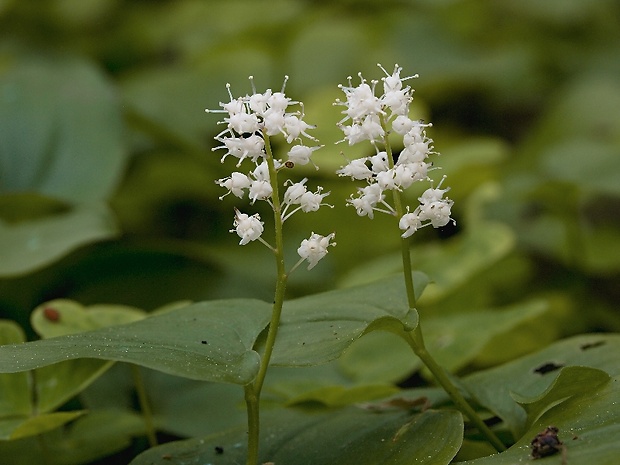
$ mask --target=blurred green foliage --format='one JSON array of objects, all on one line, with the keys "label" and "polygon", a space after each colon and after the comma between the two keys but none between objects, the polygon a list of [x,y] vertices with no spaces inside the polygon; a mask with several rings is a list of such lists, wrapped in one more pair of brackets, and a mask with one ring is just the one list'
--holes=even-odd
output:
[{"label": "blurred green foliage", "polygon": [[[229,174],[232,164],[219,165],[219,152],[212,153],[217,117],[203,113],[227,99],[226,82],[237,95],[251,91],[247,76],[254,75],[258,88],[279,88],[288,74],[287,94],[305,103],[306,120],[318,126],[314,133],[326,146],[313,157],[322,170],[301,169],[299,174],[324,185],[335,208],[287,220],[287,241],[292,257],[300,239],[313,230],[336,231],[338,245],[313,272],[295,272],[288,288],[291,297],[373,281],[398,271],[398,239],[391,217],[359,218],[343,201],[355,188],[334,175],[344,158],[362,155],[365,148],[332,144],[343,137],[335,125],[342,115],[330,103],[341,95],[336,85],[361,70],[368,79],[381,76],[375,63],[403,65],[405,74],[418,73],[413,113],[434,124],[428,132],[441,156],[437,161],[448,178],[458,227],[417,233],[413,241],[415,266],[433,280],[420,302],[420,313],[432,330],[431,347],[460,355],[445,361],[460,374],[503,362],[568,335],[592,331],[619,331],[620,217],[620,5],[614,0],[435,0],[0,0],[0,317],[19,322],[31,339],[30,314],[40,303],[57,298],[72,298],[86,305],[106,302],[152,310],[173,301],[247,297],[271,301],[274,272],[267,250],[255,244],[241,248],[231,233],[234,199],[217,200],[223,192],[212,182]],[[501,324],[502,313],[524,308],[522,317],[489,333],[467,354],[440,323],[453,317],[472,324]],[[400,380],[417,367],[385,371],[380,362],[357,374],[354,361],[378,342],[370,338],[349,353],[349,376]],[[210,429],[174,419],[164,422],[174,434],[200,434]],[[133,417],[127,416],[119,430],[140,434]],[[162,400],[156,407],[166,419],[170,408]]]}]

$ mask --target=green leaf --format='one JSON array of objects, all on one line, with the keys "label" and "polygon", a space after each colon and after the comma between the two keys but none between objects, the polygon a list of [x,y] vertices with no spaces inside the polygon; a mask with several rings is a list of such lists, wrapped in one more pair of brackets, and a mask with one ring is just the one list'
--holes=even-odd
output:
[{"label": "green leaf", "polygon": [[[83,411],[48,413],[72,397],[107,368],[100,363],[88,359],[61,363],[51,368],[42,368],[30,373],[8,373],[0,374],[0,439],[8,440],[20,438],[31,435],[37,435],[48,430],[56,428],[82,415]],[[0,321],[0,344],[24,343],[25,338],[24,333],[14,322]]]},{"label": "green leaf", "polygon": [[291,399],[287,404],[291,405],[308,402],[319,402],[328,407],[341,407],[361,402],[374,400],[395,394],[400,390],[396,387],[385,384],[366,384],[354,387],[334,386],[328,386],[311,390]]},{"label": "green leaf", "polygon": [[[520,326],[536,319],[547,313],[549,307],[544,301],[539,300],[516,305],[506,309],[493,309],[455,314],[424,317],[423,332],[427,347],[439,364],[449,371],[458,371],[466,366],[486,351],[490,342],[497,338],[506,342],[518,338]],[[384,332],[376,332],[365,336],[355,343],[345,352],[340,360],[343,372],[357,381],[396,382],[401,380],[421,366],[421,362],[414,356],[410,347],[399,338]]]},{"label": "green leaf", "polygon": [[[412,415],[401,410],[381,413],[373,413],[357,408],[349,408],[325,413],[304,414],[290,411],[267,412],[263,424],[264,435],[260,450],[260,463],[269,462],[300,465],[337,465],[344,464],[369,465],[389,464],[396,465],[422,464],[435,465],[448,464],[457,452],[462,442],[463,422],[461,414],[453,410],[441,411],[428,410],[420,414]],[[244,463],[246,451],[245,443],[246,437],[245,427],[233,432],[163,445],[145,452],[132,461],[130,465],[162,465],[182,459],[184,465]]]},{"label": "green leaf", "polygon": [[521,396],[518,392],[512,393],[512,397],[524,408],[528,415],[527,426],[528,428],[541,417],[548,410],[576,396],[590,395],[590,391],[609,381],[610,377],[607,373],[601,370],[587,367],[570,366],[561,369],[558,376],[548,388],[538,396],[532,397]]},{"label": "green leaf", "polygon": [[560,452],[555,458],[547,458],[544,463],[553,463],[615,465],[618,460],[618,438],[620,434],[620,409],[616,408],[620,401],[620,378],[616,377],[607,382],[602,382],[602,377],[591,372],[587,375],[598,378],[594,386],[581,386],[581,394],[573,396],[558,405],[554,405],[567,387],[557,384],[558,393],[552,388],[544,394],[550,402],[549,408],[520,438],[510,449],[503,453],[461,463],[465,465],[509,465],[530,461],[530,443],[534,437],[548,426],[553,425],[559,429],[558,438],[563,442],[565,449],[564,453],[567,459],[563,463]]},{"label": "green leaf", "polygon": [[[0,419],[24,416],[31,414],[31,399],[29,394],[30,386],[30,378],[28,373],[18,373],[14,374],[0,374]],[[0,345],[20,343],[25,341],[25,334],[19,325],[12,321],[0,320]]]},{"label": "green leaf", "polygon": [[0,455],[3,463],[9,463],[13,465],[29,465],[41,463],[46,463],[50,465],[78,465],[91,462],[97,459],[121,450],[130,445],[132,436],[143,434],[144,430],[144,420],[137,415],[113,410],[92,412],[79,418],[64,428],[58,428],[36,437],[31,437],[5,442],[0,442]]},{"label": "green leaf", "polygon": [[516,438],[520,437],[526,426],[527,418],[526,410],[514,401],[510,392],[517,392],[522,398],[538,396],[553,384],[561,368],[571,366],[586,366],[604,371],[613,376],[620,372],[620,362],[617,356],[620,351],[620,335],[612,334],[594,334],[578,336],[557,342],[535,353],[518,359],[501,366],[473,374],[462,380],[479,403],[500,417]]},{"label": "green leaf", "polygon": [[74,203],[88,203],[103,200],[111,194],[121,176],[126,157],[120,106],[115,90],[99,71],[87,62],[58,56],[49,59],[31,58],[20,61],[0,75],[0,126],[2,130],[0,141],[0,185],[4,192],[34,191]]},{"label": "green leaf", "polygon": [[431,316],[424,320],[423,330],[428,349],[435,357],[437,362],[446,369],[450,371],[456,371],[466,366],[484,352],[493,339],[499,337],[508,345],[512,339],[518,341],[520,326],[533,321],[549,312],[549,306],[545,301],[535,300],[514,305],[508,308],[476,311],[444,316]]},{"label": "green leaf", "polygon": [[[412,255],[415,259],[415,267],[427,275],[431,282],[423,293],[416,291],[421,306],[432,304],[453,292],[469,280],[503,258],[515,247],[515,235],[509,228],[499,223],[485,222],[477,225],[476,228],[443,244],[425,244],[419,247],[412,248]],[[400,254],[392,254],[371,262],[349,274],[344,281],[345,286],[367,282],[370,278],[375,279],[379,276],[395,273],[402,269],[402,258]]]},{"label": "green leaf", "polygon": [[33,417],[28,417],[4,419],[0,419],[0,439],[5,440],[12,440],[19,439],[30,436],[34,436],[56,428],[76,419],[86,413],[86,411],[73,411],[71,412],[58,412],[38,415]]},{"label": "green leaf", "polygon": [[117,234],[117,226],[111,210],[102,203],[92,205],[79,205],[66,212],[12,224],[0,220],[0,251],[2,255],[0,262],[0,276],[8,277],[21,275],[45,266],[83,245],[109,238]]},{"label": "green leaf", "polygon": [[31,324],[34,330],[43,338],[49,338],[87,331],[109,326],[118,325],[140,320],[146,317],[145,311],[132,307],[120,305],[94,305],[87,308],[76,302],[65,299],[57,299],[38,306],[31,315]]},{"label": "green leaf", "polygon": [[45,366],[69,359],[88,358],[129,362],[176,375],[196,379],[245,384],[251,381],[257,373],[260,356],[252,349],[256,339],[268,323],[271,313],[271,306],[264,302],[248,299],[206,302],[192,305],[125,325],[116,326],[17,345],[0,347],[0,372],[12,372],[28,370]]},{"label": "green leaf", "polygon": [[[397,275],[367,285],[317,294],[290,301],[285,303],[282,319],[272,358],[272,364],[280,366],[304,366],[325,363],[337,358],[356,340],[368,332],[380,329],[401,331],[405,328],[411,331],[417,324],[417,311],[408,308],[404,283],[401,276]],[[419,279],[416,282],[420,293],[426,283]]]}]

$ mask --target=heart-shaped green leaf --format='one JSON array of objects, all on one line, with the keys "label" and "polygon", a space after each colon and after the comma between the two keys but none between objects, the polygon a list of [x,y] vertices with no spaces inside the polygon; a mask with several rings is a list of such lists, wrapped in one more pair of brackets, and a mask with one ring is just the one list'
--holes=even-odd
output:
[{"label": "heart-shaped green leaf", "polygon": [[[271,364],[281,366],[304,366],[320,364],[336,359],[356,340],[367,332],[380,329],[401,331],[414,329],[418,322],[416,309],[409,309],[407,302],[404,281],[400,274],[367,285],[322,293],[286,302]],[[428,282],[425,275],[416,272],[415,280],[418,296]]]},{"label": "heart-shaped green leaf", "polygon": [[[448,464],[456,454],[462,442],[463,422],[461,414],[453,410],[438,411],[430,410],[414,415],[401,410],[379,413],[375,413],[352,407],[346,409],[324,413],[303,414],[284,410],[266,413],[263,425],[264,432],[260,452],[260,463],[268,462],[301,465],[336,465],[345,464],[368,465],[408,465],[412,463],[434,465]],[[162,465],[181,460],[184,465],[201,465],[208,463],[215,465],[225,465],[245,462],[245,449],[246,432],[244,428],[232,432],[155,447],[132,460],[131,465]]]},{"label": "heart-shaped green leaf", "polygon": [[70,359],[87,358],[129,362],[187,378],[244,384],[250,382],[258,372],[259,356],[253,349],[256,339],[268,323],[272,306],[262,301],[244,299],[199,303],[124,325],[103,328],[96,330],[27,343],[0,347],[0,372],[14,372],[34,369]]},{"label": "heart-shaped green leaf", "polygon": [[553,382],[544,392],[537,396],[533,397],[526,397],[516,393],[512,393],[512,397],[525,409],[528,417],[526,427],[530,427],[535,422],[548,410],[576,396],[589,395],[589,392],[596,389],[603,384],[609,382],[610,376],[605,372],[595,368],[575,366],[570,366],[561,369],[557,377]]},{"label": "heart-shaped green leaf", "polygon": [[[516,438],[521,436],[526,427],[527,417],[525,409],[516,403],[510,392],[518,393],[521,398],[538,396],[554,383],[561,368],[569,366],[585,366],[603,370],[611,376],[620,373],[620,361],[617,355],[620,351],[620,334],[592,334],[578,336],[557,342],[542,350],[495,368],[476,373],[463,380],[477,401],[497,415],[503,420]],[[564,386],[563,382],[558,386]]]},{"label": "heart-shaped green leaf", "polygon": [[[616,377],[606,382],[601,383],[597,381],[593,387],[584,390],[582,385],[581,395],[575,395],[556,406],[557,399],[566,392],[555,393],[556,388],[552,388],[543,395],[549,400],[548,408],[507,452],[460,463],[464,465],[512,465],[516,463],[525,463],[531,460],[531,449],[530,444],[533,439],[551,425],[558,428],[557,438],[563,443],[562,449],[558,448],[556,455],[545,459],[544,463],[615,465],[618,460],[618,439],[620,432],[620,411],[617,407],[620,402],[620,378]],[[558,391],[565,391],[565,386],[557,385]],[[593,376],[600,378],[599,374]]]}]

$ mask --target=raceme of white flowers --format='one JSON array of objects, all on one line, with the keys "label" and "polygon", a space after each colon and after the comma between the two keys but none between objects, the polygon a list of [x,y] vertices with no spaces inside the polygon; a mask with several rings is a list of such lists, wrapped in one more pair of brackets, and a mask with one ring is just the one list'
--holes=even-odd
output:
[{"label": "raceme of white flowers", "polygon": [[[403,87],[403,82],[418,76],[400,77],[401,67],[396,65],[391,75],[379,64],[386,76],[381,79],[383,90],[382,95],[376,97],[376,88],[379,82],[375,80],[368,82],[359,73],[360,83],[354,87],[349,76],[347,86],[339,85],[346,97],[346,101],[337,100],[334,104],[344,106],[344,117],[338,124],[345,136],[340,142],[348,141],[350,146],[367,140],[375,147],[376,155],[352,160],[338,171],[338,175],[365,181],[367,185],[359,189],[356,196],[352,195],[346,202],[354,207],[359,215],[373,218],[375,211],[396,215],[395,209],[386,200],[386,191],[402,191],[418,181],[430,181],[428,174],[433,164],[427,160],[430,154],[434,154],[432,140],[427,137],[425,129],[432,125],[410,119],[408,115],[413,91],[410,86]],[[445,175],[437,187],[428,189],[418,198],[419,204],[413,212],[408,211],[400,218],[399,224],[404,239],[425,226],[442,227],[454,220],[450,217],[453,201],[443,196],[450,188],[441,189]],[[394,162],[384,150],[389,130],[403,137],[403,149]]]},{"label": "raceme of white flowers", "polygon": [[[228,103],[220,103],[222,110],[205,110],[214,113],[223,113],[227,115],[221,123],[228,126],[214,138],[223,145],[212,150],[225,149],[222,162],[230,155],[238,159],[236,167],[240,168],[244,161],[249,160],[253,166],[248,172],[233,171],[230,176],[215,181],[218,185],[228,190],[220,199],[230,194],[242,199],[247,195],[252,205],[257,201],[265,201],[274,209],[273,197],[274,189],[273,182],[277,183],[278,179],[272,180],[267,157],[271,155],[270,147],[266,147],[271,136],[282,136],[290,147],[287,154],[287,160],[272,159],[276,175],[297,165],[312,163],[311,156],[314,151],[320,149],[320,145],[311,146],[304,144],[304,138],[313,142],[319,142],[306,132],[314,127],[304,121],[303,103],[290,100],[285,94],[286,78],[280,92],[272,92],[270,88],[260,94],[256,90],[251,76],[252,94],[234,98],[228,83],[227,88],[230,99]],[[305,186],[308,178],[297,182],[287,179],[283,185],[287,187],[280,202],[282,223],[298,211],[312,212],[327,204],[322,201],[330,192],[323,193],[320,185],[314,193]],[[232,230],[240,237],[240,246],[258,240],[274,250],[261,236],[265,227],[258,214],[249,215],[236,209]],[[305,260],[309,263],[308,269],[312,269],[327,252],[335,233],[322,236],[313,232],[309,238],[303,240],[298,250],[301,259],[293,268]],[[289,111],[292,105],[299,105],[299,110]]]}]

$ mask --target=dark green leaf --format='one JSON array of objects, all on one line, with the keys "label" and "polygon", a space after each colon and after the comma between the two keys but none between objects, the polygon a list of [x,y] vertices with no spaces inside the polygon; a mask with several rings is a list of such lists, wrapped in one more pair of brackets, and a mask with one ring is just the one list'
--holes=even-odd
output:
[{"label": "dark green leaf", "polygon": [[566,366],[586,366],[602,370],[613,376],[620,372],[620,362],[617,355],[620,351],[620,335],[608,334],[578,336],[560,341],[544,349],[501,366],[474,374],[464,379],[470,391],[481,404],[502,418],[515,437],[520,437],[526,426],[526,411],[514,401],[510,393],[517,393],[521,398],[538,396],[553,384],[561,369]]},{"label": "dark green leaf", "polygon": [[67,359],[88,358],[129,362],[188,378],[245,384],[253,379],[258,369],[259,355],[252,349],[256,339],[268,323],[272,307],[264,302],[247,299],[225,301],[215,301],[196,304],[128,324],[22,344],[0,347],[0,372],[12,372],[28,370],[53,364]]},{"label": "dark green leaf", "polygon": [[0,185],[4,192],[34,191],[74,203],[96,202],[106,198],[115,187],[122,172],[125,159],[122,122],[119,101],[112,87],[97,69],[86,62],[57,56],[52,59],[34,59],[24,60],[0,73],[0,126],[2,130],[0,141]]},{"label": "dark green leaf", "polygon": [[[303,366],[320,364],[336,359],[356,340],[369,331],[380,329],[401,331],[405,328],[411,331],[417,324],[417,311],[408,308],[403,276],[396,276],[380,280],[368,285],[327,292],[290,301],[285,303],[281,325],[275,345],[272,361],[273,365],[286,366]],[[417,279],[417,283],[419,293],[426,284],[426,279]]]},{"label": "dark green leaf", "polygon": [[24,274],[42,267],[60,258],[69,252],[83,245],[96,241],[107,239],[117,234],[116,222],[110,209],[102,204],[76,206],[67,212],[13,224],[0,220],[0,249],[2,256],[0,263],[0,276],[14,276]]},{"label": "dark green leaf", "polygon": [[[408,465],[412,463],[439,465],[449,463],[461,446],[463,426],[462,416],[457,411],[436,411],[430,410],[414,415],[402,411],[378,413],[373,413],[357,408],[349,408],[343,410],[317,414],[303,414],[287,411],[271,412],[265,416],[263,440],[261,445],[260,462],[288,463],[298,465],[338,465],[342,464],[371,465],[389,464],[394,465]],[[131,465],[151,465],[177,463],[188,465],[201,465],[207,463],[214,465],[228,465],[234,463],[244,463],[246,451],[245,444],[246,437],[245,428],[231,433],[210,436],[206,438],[167,444],[147,451],[132,461]]]}]

